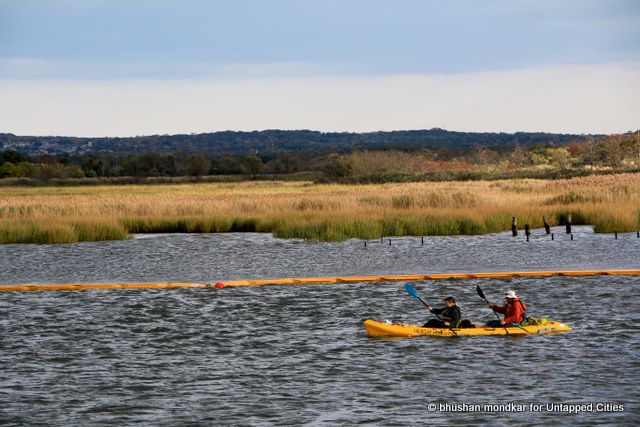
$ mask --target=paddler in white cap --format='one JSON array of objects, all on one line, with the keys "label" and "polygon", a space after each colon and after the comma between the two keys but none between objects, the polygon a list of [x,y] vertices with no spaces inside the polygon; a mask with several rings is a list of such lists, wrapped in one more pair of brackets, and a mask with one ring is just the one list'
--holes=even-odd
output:
[{"label": "paddler in white cap", "polygon": [[487,326],[491,327],[504,326],[519,326],[525,319],[525,312],[526,308],[525,304],[521,301],[513,290],[507,290],[504,294],[506,304],[502,306],[499,306],[495,304],[489,304],[489,307],[498,313],[504,314],[504,319],[499,321],[495,320],[487,323]]}]

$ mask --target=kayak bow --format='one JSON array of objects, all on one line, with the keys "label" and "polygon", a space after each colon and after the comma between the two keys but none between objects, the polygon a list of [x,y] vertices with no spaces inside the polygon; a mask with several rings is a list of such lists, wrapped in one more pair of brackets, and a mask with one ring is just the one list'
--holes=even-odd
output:
[{"label": "kayak bow", "polygon": [[532,325],[520,327],[499,327],[457,328],[453,329],[443,328],[426,328],[418,325],[395,323],[386,323],[373,320],[364,320],[364,326],[370,336],[375,337],[405,337],[428,336],[437,336],[446,337],[455,335],[460,336],[466,335],[470,336],[491,335],[513,335],[544,334],[570,331],[572,328],[565,324],[553,320],[541,325]]}]

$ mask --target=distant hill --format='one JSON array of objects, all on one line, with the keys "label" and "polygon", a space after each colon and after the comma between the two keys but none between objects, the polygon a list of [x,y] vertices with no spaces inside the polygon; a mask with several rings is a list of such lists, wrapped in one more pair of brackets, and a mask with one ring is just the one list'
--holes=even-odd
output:
[{"label": "distant hill", "polygon": [[466,148],[478,145],[489,147],[512,147],[518,144],[523,146],[542,145],[561,145],[573,141],[584,141],[588,137],[584,135],[521,132],[515,133],[491,133],[457,132],[435,128],[428,130],[415,130],[361,133],[337,132],[322,132],[306,130],[270,130],[247,132],[231,131],[197,134],[159,135],[118,138],[99,138],[44,136],[18,136],[8,133],[0,134],[0,151],[11,149],[16,150],[28,155],[45,154],[59,155],[63,154],[78,155],[104,152],[111,153],[162,152],[187,153],[201,153],[213,156],[229,155],[270,154],[288,152],[347,152],[357,149],[391,149],[414,150],[422,148]]}]

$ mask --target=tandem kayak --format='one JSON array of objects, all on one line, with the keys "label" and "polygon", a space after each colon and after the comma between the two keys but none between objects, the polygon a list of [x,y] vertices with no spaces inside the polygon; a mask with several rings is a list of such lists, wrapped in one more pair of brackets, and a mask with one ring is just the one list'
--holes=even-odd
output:
[{"label": "tandem kayak", "polygon": [[492,327],[462,328],[451,329],[443,328],[426,328],[418,325],[395,323],[388,323],[371,320],[364,320],[364,326],[370,336],[375,337],[404,337],[427,336],[439,336],[443,337],[454,336],[510,335],[542,334],[564,332],[572,330],[568,325],[554,321],[549,321],[541,325],[531,325],[520,327],[509,327],[505,328],[501,327],[496,328]]}]

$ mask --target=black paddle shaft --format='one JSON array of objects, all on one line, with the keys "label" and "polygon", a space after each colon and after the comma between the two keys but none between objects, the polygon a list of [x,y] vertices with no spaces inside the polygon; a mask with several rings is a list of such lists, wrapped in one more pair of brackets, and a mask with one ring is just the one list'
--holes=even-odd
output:
[{"label": "black paddle shaft", "polygon": [[[478,294],[485,302],[489,307],[491,305],[485,296],[481,288],[477,284],[476,290]],[[496,311],[491,307],[490,307],[498,319],[499,320],[501,320],[500,317]]]},{"label": "black paddle shaft", "polygon": [[[429,307],[429,305],[423,300],[419,297],[418,296],[419,301],[423,303],[428,309]],[[432,314],[438,318],[438,320],[443,321],[441,317],[437,314],[431,311],[430,311]]]}]

